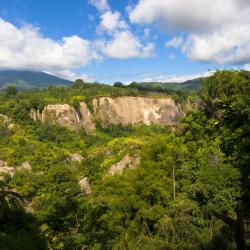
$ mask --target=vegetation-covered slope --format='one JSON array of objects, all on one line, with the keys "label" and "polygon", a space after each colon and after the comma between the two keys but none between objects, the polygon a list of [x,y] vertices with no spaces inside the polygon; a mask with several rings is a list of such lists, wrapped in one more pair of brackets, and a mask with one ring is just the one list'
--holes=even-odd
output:
[{"label": "vegetation-covered slope", "polygon": [[51,75],[43,72],[15,70],[0,70],[0,90],[1,90],[9,86],[15,86],[19,88],[20,89],[25,89],[42,88],[50,86],[65,85],[70,85],[71,83],[70,81]]},{"label": "vegetation-covered slope", "polygon": [[173,83],[169,82],[147,82],[137,83],[138,87],[150,89],[159,90],[173,90],[178,91],[176,90],[183,91],[196,91],[200,90],[201,86],[201,83],[202,79],[200,78],[196,78],[198,79],[188,80],[180,83],[174,82]]},{"label": "vegetation-covered slope", "polygon": [[[203,90],[199,93],[200,109],[189,113],[176,128],[153,125],[147,126],[140,124],[133,126],[111,126],[104,128],[97,124],[97,131],[88,135],[82,130],[73,133],[67,129],[32,121],[28,115],[31,107],[41,108],[48,103],[70,103],[77,107],[79,99],[88,101],[97,96],[142,95],[159,96],[167,93],[149,92],[141,91],[135,88],[121,88],[102,85],[89,85],[78,82],[69,88],[51,88],[39,91],[22,92],[16,93],[12,88],[0,94],[0,112],[13,120],[0,118],[0,159],[13,169],[3,175],[0,194],[0,249],[130,249],[236,249],[246,249],[246,245],[249,240],[249,187],[250,129],[249,125],[250,107],[249,103],[250,83],[250,72],[219,72],[205,80]],[[130,163],[112,175],[110,169],[114,170],[116,166],[122,167],[122,163],[128,158],[140,161],[139,165]],[[91,188],[91,192],[86,192],[86,187],[80,185],[86,176]],[[193,97],[184,97],[173,92],[168,94],[180,100]],[[73,153],[83,156],[74,161]],[[24,162],[29,162],[30,168],[22,167]]]}]

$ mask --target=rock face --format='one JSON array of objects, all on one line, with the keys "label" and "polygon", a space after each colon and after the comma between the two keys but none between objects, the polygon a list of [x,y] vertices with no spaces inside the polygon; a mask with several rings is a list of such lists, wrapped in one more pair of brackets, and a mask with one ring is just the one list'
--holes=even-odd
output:
[{"label": "rock face", "polygon": [[80,118],[76,111],[75,112],[74,108],[67,104],[55,104],[51,105],[47,105],[44,109],[42,113],[42,121],[48,123],[52,125],[58,125],[60,126],[69,128],[71,130],[77,130],[80,126]]},{"label": "rock face", "polygon": [[[0,177],[2,173],[3,174],[8,174],[12,176],[14,175],[15,171],[14,167],[12,167],[8,166],[7,162],[2,160],[0,160]],[[1,177],[0,179],[2,179]]]},{"label": "rock face", "polygon": [[82,156],[78,154],[74,153],[75,154],[70,154],[69,156],[69,160],[72,161],[81,163],[83,160],[83,156]]},{"label": "rock face", "polygon": [[109,170],[107,175],[110,176],[115,176],[113,175],[117,174],[121,175],[124,171],[127,167],[128,168],[132,169],[137,167],[140,163],[140,159],[137,155],[137,157],[126,154],[122,159],[122,160],[112,165]]},{"label": "rock face", "polygon": [[83,192],[87,195],[91,195],[92,194],[92,190],[88,180],[87,177],[83,177],[85,178],[82,178],[79,182],[80,187],[82,191],[85,191]]},{"label": "rock face", "polygon": [[11,119],[8,117],[2,114],[0,114],[0,122],[4,125],[9,125],[11,123]]},{"label": "rock face", "polygon": [[93,100],[93,115],[84,102],[80,102],[79,109],[76,111],[73,107],[68,104],[48,104],[41,113],[39,110],[31,110],[30,116],[33,120],[38,121],[46,122],[52,125],[57,125],[68,128],[73,131],[76,131],[83,127],[88,134],[95,129],[95,125],[93,121],[93,117],[101,122],[104,127],[110,124],[116,125],[119,124],[126,125],[139,123],[143,123],[148,125],[152,123],[163,125],[173,125],[177,123],[180,118],[184,116],[184,113],[178,104],[176,104],[174,100],[170,98],[157,98],[124,96],[124,97],[113,98],[109,97],[103,97]]},{"label": "rock face", "polygon": [[130,124],[143,123],[149,125],[150,123],[154,123],[164,125],[172,125],[176,123],[184,114],[181,110],[179,105],[177,105],[173,99],[167,98],[162,98],[154,99],[156,98],[136,97],[119,97],[117,98],[104,97],[93,100],[93,106],[95,114],[97,119],[100,119],[103,125],[112,124],[116,125],[117,124],[127,125]]},{"label": "rock face", "polygon": [[10,132],[14,129],[15,125],[16,124],[13,124],[11,119],[8,117],[2,114],[0,114],[0,123],[4,126],[6,130]]},{"label": "rock face", "polygon": [[30,114],[32,119],[36,121],[41,120],[39,121],[50,123],[48,124],[54,125],[58,125],[63,127],[67,127],[69,129],[73,131],[75,131],[81,128],[82,127],[84,128],[86,132],[89,132],[95,128],[95,126],[92,120],[92,116],[85,103],[81,102],[79,111],[77,111],[71,106],[67,104],[50,104],[45,107],[42,112],[33,109]]},{"label": "rock face", "polygon": [[0,161],[0,180],[3,180],[2,175],[7,174],[11,176],[13,176],[14,175],[16,170],[20,170],[31,171],[31,166],[29,162],[28,161],[22,162],[20,166],[12,167],[14,166],[8,166],[7,161],[1,160]]},{"label": "rock face", "polygon": [[84,128],[86,132],[90,132],[94,130],[95,128],[95,124],[93,122],[93,118],[91,113],[87,107],[87,106],[84,102],[80,102],[80,106],[79,110],[81,115],[81,124]]}]

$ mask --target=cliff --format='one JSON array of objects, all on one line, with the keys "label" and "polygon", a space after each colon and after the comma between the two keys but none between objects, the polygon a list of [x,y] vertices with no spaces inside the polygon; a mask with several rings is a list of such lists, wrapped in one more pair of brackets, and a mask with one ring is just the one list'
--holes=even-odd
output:
[{"label": "cliff", "polygon": [[67,104],[50,104],[45,107],[42,112],[41,111],[32,109],[30,114],[32,119],[36,121],[41,120],[39,121],[50,123],[48,124],[54,125],[58,125],[64,127],[66,127],[73,131],[76,131],[80,129],[80,128],[84,128],[86,132],[91,132],[95,127],[95,126],[92,120],[92,116],[89,110],[84,102],[82,102],[81,101],[79,110],[77,111],[71,106]]},{"label": "cliff", "polygon": [[103,126],[110,124],[121,124],[126,125],[130,124],[143,123],[148,125],[152,123],[163,125],[174,125],[184,114],[181,109],[179,105],[177,105],[173,99],[167,98],[159,98],[133,97],[119,97],[117,98],[104,97],[93,100],[93,106],[95,115],[97,119],[101,120]]},{"label": "cliff", "polygon": [[46,122],[52,125],[57,125],[69,128],[71,130],[75,131],[81,128],[85,128],[86,132],[90,132],[95,129],[94,120],[99,120],[104,127],[110,124],[118,125],[117,124],[127,125],[132,124],[143,123],[148,125],[152,123],[163,125],[173,125],[177,123],[180,118],[184,116],[184,113],[181,108],[180,105],[176,104],[174,100],[169,98],[159,98],[137,97],[124,96],[124,97],[113,98],[109,97],[101,97],[92,101],[93,110],[92,114],[84,102],[80,102],[79,110],[76,111],[73,107],[67,104],[50,104],[45,107],[42,112],[35,110],[31,110],[31,116],[34,121],[39,120],[43,122]]}]

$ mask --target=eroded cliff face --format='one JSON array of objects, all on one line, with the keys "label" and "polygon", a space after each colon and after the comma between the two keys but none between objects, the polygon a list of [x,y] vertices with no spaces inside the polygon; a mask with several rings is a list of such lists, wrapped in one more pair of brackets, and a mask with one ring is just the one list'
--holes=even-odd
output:
[{"label": "eroded cliff face", "polygon": [[104,97],[97,99],[93,99],[93,106],[95,115],[97,119],[101,120],[103,126],[106,126],[108,124],[121,124],[126,125],[130,124],[143,123],[148,125],[152,123],[164,125],[173,125],[177,123],[180,118],[184,116],[184,112],[181,110],[180,106],[176,104],[174,100],[169,98],[159,98],[135,97],[131,97],[120,97],[116,98]]},{"label": "eroded cliff face", "polygon": [[119,124],[126,125],[139,123],[143,123],[148,125],[152,123],[163,125],[174,125],[185,115],[180,106],[181,105],[176,104],[174,100],[170,98],[160,98],[138,97],[128,97],[117,97],[119,98],[103,97],[94,99],[92,103],[93,107],[93,115],[84,102],[80,102],[79,110],[77,111],[71,106],[68,104],[50,104],[46,106],[42,112],[35,110],[31,110],[31,118],[36,121],[39,120],[43,122],[46,122],[52,125],[57,125],[68,128],[73,131],[76,131],[83,127],[87,133],[95,129],[94,119],[101,121],[103,126],[107,126],[111,124],[115,125]]},{"label": "eroded cliff face", "polygon": [[41,113],[39,110],[31,110],[31,118],[36,121],[39,120],[43,122],[46,122],[52,125],[57,125],[68,128],[69,129],[73,131],[76,131],[80,129],[80,128],[84,128],[86,132],[88,132],[92,131],[95,127],[95,126],[92,120],[92,116],[85,103],[81,102],[80,105],[79,111],[77,111],[71,106],[67,104],[50,104],[45,107]]}]

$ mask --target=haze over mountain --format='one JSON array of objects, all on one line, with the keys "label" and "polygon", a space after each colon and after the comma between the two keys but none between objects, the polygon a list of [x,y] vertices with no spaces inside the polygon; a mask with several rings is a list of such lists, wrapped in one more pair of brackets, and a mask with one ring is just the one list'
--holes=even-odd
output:
[{"label": "haze over mountain", "polygon": [[50,86],[65,85],[69,85],[73,82],[46,73],[37,71],[19,70],[0,70],[0,90],[1,90],[9,86],[15,86],[19,89],[23,89],[42,88]]}]

